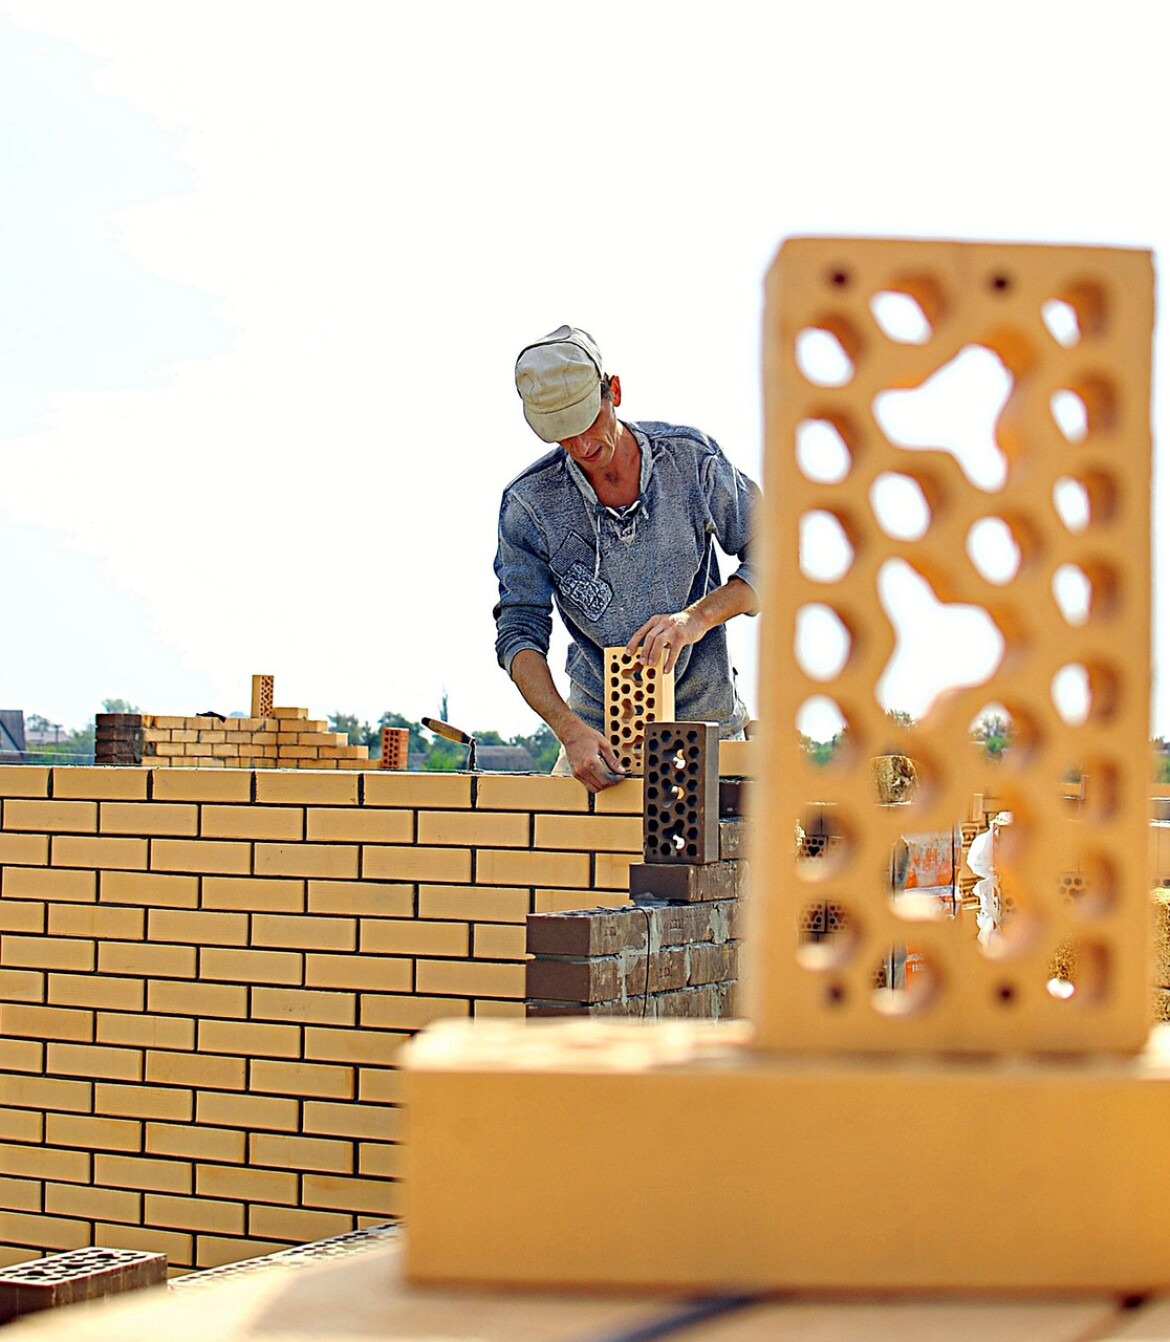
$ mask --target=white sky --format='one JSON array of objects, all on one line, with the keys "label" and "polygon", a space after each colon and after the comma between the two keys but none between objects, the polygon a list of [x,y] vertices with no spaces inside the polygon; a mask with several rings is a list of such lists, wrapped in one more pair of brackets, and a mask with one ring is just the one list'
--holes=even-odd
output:
[{"label": "white sky", "polygon": [[[494,662],[495,520],[501,486],[543,449],[523,424],[510,374],[517,348],[565,320],[591,329],[624,386],[623,414],[699,424],[750,474],[760,475],[759,342],[762,275],[782,237],[796,233],[890,234],[1136,245],[1167,252],[1164,56],[1159,2],[861,3],[520,2],[408,4],[385,0],[0,0],[0,703],[78,727],[114,695],[156,712],[247,709],[251,673],[275,672],[278,702],[362,715],[436,713],[445,688],[452,720],[470,730],[532,731],[537,722]],[[755,623],[738,620],[732,642],[755,710]],[[1155,699],[1154,730],[1170,734],[1170,686]],[[1164,479],[1154,515],[1167,516]]]}]

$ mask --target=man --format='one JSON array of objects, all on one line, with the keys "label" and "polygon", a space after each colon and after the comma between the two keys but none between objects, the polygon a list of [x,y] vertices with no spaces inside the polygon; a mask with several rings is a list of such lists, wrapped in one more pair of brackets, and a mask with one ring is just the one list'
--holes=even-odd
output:
[{"label": "man", "polygon": [[[530,706],[543,718],[563,745],[558,767],[597,793],[623,777],[614,748],[604,734],[604,647],[625,645],[630,654],[675,673],[676,714],[680,720],[718,722],[723,738],[742,736],[747,713],[735,690],[723,625],[732,616],[757,610],[746,547],[758,487],[729,463],[715,442],[696,429],[655,422],[625,423],[616,416],[622,397],[619,377],[606,374],[597,344],[586,331],[564,325],[521,351],[514,372],[527,423],[544,442],[560,444],[511,481],[503,493],[495,567],[501,596],[495,610],[497,656]],[[547,660],[554,600],[572,639],[566,665],[571,687],[567,703],[554,684]],[[714,544],[742,561],[733,577],[721,582]]]}]

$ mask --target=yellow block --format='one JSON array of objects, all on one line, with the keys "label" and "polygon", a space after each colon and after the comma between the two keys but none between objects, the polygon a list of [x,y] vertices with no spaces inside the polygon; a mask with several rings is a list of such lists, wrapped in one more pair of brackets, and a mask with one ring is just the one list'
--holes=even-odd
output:
[{"label": "yellow block", "polygon": [[1170,1288],[1170,1166],[1160,1155],[1170,1123],[1170,1030],[1158,1028],[1144,1054],[1069,1059],[781,1058],[750,1050],[749,1026],[738,1022],[475,1021],[434,1024],[406,1047],[408,1268],[414,1282],[704,1289],[1126,1293]]}]

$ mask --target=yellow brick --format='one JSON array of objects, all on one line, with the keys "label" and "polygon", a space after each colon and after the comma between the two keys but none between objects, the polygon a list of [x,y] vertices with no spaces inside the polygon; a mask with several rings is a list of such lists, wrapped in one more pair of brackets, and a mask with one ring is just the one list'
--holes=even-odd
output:
[{"label": "yellow brick", "polygon": [[[142,1140],[142,1123],[129,1119],[118,1119],[80,1114],[50,1114],[46,1115],[45,1142],[50,1147],[76,1147],[83,1151],[139,1151]],[[95,1172],[95,1182],[102,1182]]]},{"label": "yellow brick", "polygon": [[[387,1066],[393,1064],[398,1048],[410,1038],[409,1027],[402,1027],[398,1034],[372,1027],[369,1020],[363,1019],[363,1028],[356,1030],[330,1029],[309,1026],[305,1031],[305,1056],[308,1060]],[[411,1001],[408,996],[394,1001]]]},{"label": "yellow brick", "polygon": [[233,1167],[217,1164],[199,1164],[195,1172],[195,1189],[200,1196],[215,1198],[241,1198],[246,1201],[295,1205],[298,1199],[298,1176],[292,1172]]},{"label": "yellow brick", "polygon": [[365,806],[379,806],[413,808],[447,808],[466,809],[471,807],[471,779],[469,775],[449,773],[414,773],[399,771],[370,771],[363,774],[364,802]]},{"label": "yellow brick", "polygon": [[588,897],[584,907],[590,907],[595,903],[604,902],[599,892],[606,890],[620,891],[628,897],[629,887],[629,869],[632,863],[640,861],[640,856],[635,854],[596,853],[594,860],[594,885],[598,893],[596,897],[592,895]]},{"label": "yellow brick", "polygon": [[146,1135],[146,1151],[148,1155],[177,1157],[195,1160],[213,1159],[238,1164],[246,1160],[246,1139],[244,1131],[232,1128],[192,1124],[177,1125],[162,1123],[148,1123]]},{"label": "yellow brick", "polygon": [[0,1071],[34,1073],[40,1076],[44,1071],[44,1044],[36,1040],[0,1038]]},{"label": "yellow brick", "polygon": [[7,1105],[65,1112],[87,1112],[91,1109],[93,1089],[90,1083],[35,1076],[25,1076],[0,1073],[0,1105]]},{"label": "yellow brick", "polygon": [[149,1192],[144,1195],[144,1219],[148,1224],[179,1229],[210,1232],[218,1234],[242,1234],[244,1229],[244,1206],[241,1202],[180,1196]]},{"label": "yellow brick", "polygon": [[17,1179],[0,1177],[0,1209],[30,1212],[38,1212],[41,1208],[43,1183],[39,1180],[29,1179]]},{"label": "yellow brick", "polygon": [[247,771],[214,772],[201,770],[182,771],[161,768],[154,771],[152,794],[154,801],[231,802],[247,802],[251,800],[252,774]]},{"label": "yellow brick", "polygon": [[398,1141],[402,1134],[404,1110],[398,1107],[334,1102],[319,1100],[307,1100],[304,1105],[303,1131],[307,1134],[333,1135],[374,1140]]},{"label": "yellow brick", "polygon": [[65,1040],[87,1042],[93,1038],[93,1012],[8,1002],[3,1009],[3,1025],[5,1034],[16,1037]]},{"label": "yellow brick", "polygon": [[535,819],[535,848],[583,849],[589,851],[620,851],[641,854],[643,845],[641,817],[605,816],[580,817],[549,815],[538,815]]},{"label": "yellow brick", "polygon": [[55,973],[48,977],[48,1000],[51,1005],[70,1007],[83,1007],[121,1011],[141,1011],[144,1004],[144,985],[142,979],[132,978],[123,979],[101,974],[84,974],[78,975]]},{"label": "yellow brick", "polygon": [[270,717],[279,721],[287,719],[309,721],[307,708],[292,706],[283,706],[271,708]]},{"label": "yellow brick", "polygon": [[199,809],[195,804],[130,802],[111,801],[102,803],[100,813],[100,828],[102,833],[121,834],[190,836],[198,834]]},{"label": "yellow brick", "polygon": [[719,745],[719,772],[721,777],[746,777],[753,778],[758,776],[758,763],[759,741],[721,741]]},{"label": "yellow brick", "polygon": [[95,1223],[93,1230],[94,1242],[106,1247],[128,1249],[145,1252],[166,1254],[170,1268],[190,1267],[193,1263],[193,1237],[176,1232],[163,1231],[143,1225],[135,1226],[126,1226],[109,1223]]},{"label": "yellow brick", "polygon": [[299,805],[338,805],[355,806],[358,801],[358,779],[354,776],[305,770],[287,771],[278,770],[256,774],[256,800],[261,803],[289,803]]},{"label": "yellow brick", "polygon": [[9,1141],[37,1145],[42,1142],[44,1131],[44,1117],[41,1113],[28,1110],[0,1108],[0,1141]]},{"label": "yellow brick", "polygon": [[352,1100],[355,1095],[355,1077],[353,1067],[296,1062],[285,1062],[257,1059],[252,1063],[250,1085],[255,1091],[287,1095],[324,1097],[340,1100]]},{"label": "yellow brick", "polygon": [[593,796],[593,812],[598,815],[632,814],[641,816],[643,812],[643,783],[641,777],[632,777]]},{"label": "yellow brick", "polygon": [[400,847],[383,846],[362,848],[362,876],[368,878],[410,881],[442,881],[467,882],[471,880],[471,853],[468,849],[406,846]]},{"label": "yellow brick", "polygon": [[348,1026],[356,1023],[356,997],[354,992],[311,990],[296,988],[268,988],[257,986],[252,989],[250,1017],[253,1021],[283,1021]]},{"label": "yellow brick", "polygon": [[205,980],[221,980],[246,984],[263,983],[297,985],[302,981],[303,957],[300,953],[277,951],[225,948],[207,948],[202,952],[200,977]]},{"label": "yellow brick", "polygon": [[[470,1014],[469,1004],[465,999],[388,994],[382,995],[369,994],[362,998],[361,1021],[363,1026],[396,1030],[421,1030],[435,1020],[453,1017],[464,1017]],[[382,1056],[381,1061],[392,1061],[392,1056]]]},{"label": "yellow brick", "polygon": [[367,1174],[371,1178],[403,1178],[404,1161],[403,1146],[390,1146],[388,1142],[361,1142],[357,1150],[357,1163],[358,1173]]},{"label": "yellow brick", "polygon": [[229,874],[249,874],[251,867],[252,849],[250,844],[243,842],[208,840],[156,839],[151,844],[151,869],[159,871]]},{"label": "yellow brick", "polygon": [[18,1248],[7,1246],[0,1246],[0,1264],[6,1267],[13,1266],[23,1263],[32,1261],[41,1256],[39,1252],[26,1248]]},{"label": "yellow brick", "polygon": [[47,1253],[53,1251],[65,1251],[90,1245],[90,1224],[85,1221],[15,1212],[2,1212],[0,1216],[0,1239],[11,1243],[35,1245]]},{"label": "yellow brick", "polygon": [[308,809],[306,836],[311,840],[326,842],[383,843],[410,843],[415,839],[413,812],[402,810],[339,808],[314,808]]},{"label": "yellow brick", "polygon": [[364,1178],[348,1178],[315,1174],[306,1174],[303,1181],[302,1201],[305,1206],[344,1209],[389,1217],[399,1216],[402,1210],[402,1189],[400,1183]]},{"label": "yellow brick", "polygon": [[214,838],[235,838],[257,840],[278,840],[301,841],[304,836],[304,809],[299,807],[206,805],[202,809],[202,836]]},{"label": "yellow brick", "polygon": [[524,1019],[527,1013],[525,1000],[516,1000],[476,999],[473,1005],[473,1013],[474,1018],[497,1019]]},{"label": "yellow brick", "polygon": [[363,1103],[384,1104],[403,1104],[405,1099],[405,1086],[403,1073],[398,1068],[378,1067],[365,1067],[360,1069],[358,1080],[358,1097]]},{"label": "yellow brick", "polygon": [[98,960],[98,971],[104,974],[167,978],[193,979],[196,975],[196,947],[158,943],[105,943],[99,945]]},{"label": "yellow brick", "polygon": [[288,1241],[275,1241],[248,1236],[238,1237],[234,1236],[226,1237],[200,1233],[196,1239],[196,1258],[194,1266],[200,1270],[218,1267],[265,1256],[289,1248]]},{"label": "yellow brick", "polygon": [[149,936],[152,941],[168,941],[178,943],[190,943],[197,946],[214,945],[244,946],[248,942],[248,918],[244,913],[195,910],[150,910],[149,921]]},{"label": "yellow brick", "polygon": [[288,1136],[256,1132],[251,1139],[251,1165],[269,1168],[347,1173],[351,1172],[353,1159],[352,1144],[345,1141],[297,1136]]},{"label": "yellow brick", "polygon": [[46,995],[46,976],[42,971],[5,969],[0,971],[0,1002],[15,1002],[44,1003]]},{"label": "yellow brick", "polygon": [[481,775],[477,781],[476,809],[514,810],[537,812],[587,812],[589,808],[589,792],[573,778],[547,775],[499,775]]},{"label": "yellow brick", "polygon": [[305,906],[305,884],[304,880],[239,878],[208,876],[203,879],[203,907],[210,909],[296,913],[303,913]]},{"label": "yellow brick", "polygon": [[332,845],[303,843],[287,844],[256,843],[255,848],[255,871],[257,876],[283,876],[354,879],[358,876],[358,848],[354,845]]},{"label": "yellow brick", "polygon": [[430,921],[373,919],[363,919],[361,927],[361,949],[363,953],[405,956],[422,955],[453,956],[467,956],[470,948],[469,927],[467,923]]},{"label": "yellow brick", "polygon": [[43,767],[0,765],[0,798],[16,797],[20,798],[47,797],[50,770]]},{"label": "yellow brick", "polygon": [[300,1128],[300,1106],[298,1100],[252,1095],[239,1095],[228,1092],[203,1092],[198,1095],[197,1122],[216,1125],[237,1126],[247,1131],[261,1129],[292,1132]]},{"label": "yellow brick", "polygon": [[145,870],[147,862],[148,841],[140,838],[87,837],[53,835],[51,849],[53,866],[129,870]]},{"label": "yellow brick", "polygon": [[[44,866],[48,864],[49,840],[48,835],[38,834],[12,834],[0,831],[0,868],[8,866]],[[3,871],[5,888],[11,872]]]},{"label": "yellow brick", "polygon": [[250,1208],[249,1225],[252,1234],[298,1244],[347,1233],[355,1227],[353,1215],[340,1212],[308,1211],[303,1209],[279,1207],[256,1204]]},{"label": "yellow brick", "polygon": [[142,940],[145,927],[145,911],[140,908],[130,908],[105,905],[52,905],[48,911],[48,932],[53,937],[88,937],[93,939],[130,940]]},{"label": "yellow brick", "polygon": [[4,826],[10,830],[27,830],[57,833],[94,833],[97,828],[97,803],[89,801],[24,800],[9,799],[4,802]]},{"label": "yellow brick", "polygon": [[78,870],[62,870],[38,867],[10,867],[3,871],[3,894],[6,899],[30,899],[81,902],[91,902],[97,900],[97,876],[95,872]]},{"label": "yellow brick", "polygon": [[476,959],[501,959],[519,961],[524,960],[526,952],[526,927],[517,925],[478,924],[474,928],[473,953]]},{"label": "yellow brick", "polygon": [[329,951],[354,951],[357,947],[357,924],[354,919],[308,915],[301,916],[257,913],[252,920],[252,946]]},{"label": "yellow brick", "polygon": [[256,1057],[297,1057],[300,1051],[300,1033],[297,1026],[285,1024],[204,1020],[199,1023],[198,1038],[200,1051]]},{"label": "yellow brick", "polygon": [[58,798],[139,800],[146,798],[148,771],[137,767],[101,766],[96,767],[75,766],[55,768],[53,779],[53,797]]},{"label": "yellow brick", "polygon": [[416,988],[419,993],[522,998],[525,994],[525,965],[470,961],[418,960],[416,967]]},{"label": "yellow brick", "polygon": [[529,911],[529,895],[527,890],[493,887],[478,884],[474,887],[464,888],[439,885],[419,885],[419,915],[423,918],[501,922],[524,922]]},{"label": "yellow brick", "polygon": [[52,1214],[100,1219],[136,1225],[141,1223],[141,1194],[131,1191],[61,1184],[45,1183],[45,1212]]},{"label": "yellow brick", "polygon": [[[151,985],[149,997],[150,1013],[123,1014],[112,1012],[98,1012],[96,1033],[98,1042],[155,1048],[194,1049],[195,1024],[193,1019],[153,1014],[179,1004],[166,999],[168,994],[181,999],[185,1011],[199,1011],[208,994],[244,991],[220,986],[161,981]],[[246,1015],[246,1003],[240,1001],[238,1015]]]},{"label": "yellow brick", "polygon": [[504,850],[482,850],[477,853],[476,864],[477,880],[491,885],[546,886],[557,884],[587,888],[590,880],[590,857],[588,853],[510,851]]},{"label": "yellow brick", "polygon": [[0,901],[0,933],[20,933],[36,935],[43,935],[46,930],[45,906],[42,902],[23,901],[7,898]]},{"label": "yellow brick", "polygon": [[199,882],[197,877],[186,875],[165,875],[154,873],[133,873],[109,871],[101,873],[100,902],[120,904],[139,904],[151,907],[195,908],[199,901]]},{"label": "yellow brick", "polygon": [[529,847],[531,823],[528,813],[477,811],[468,812],[452,811],[421,811],[418,815],[418,842],[424,844],[447,845],[460,845],[468,847]]},{"label": "yellow brick", "polygon": [[89,971],[94,969],[94,941],[46,936],[24,936],[9,934],[4,936],[0,950],[0,962],[8,967],[35,969]]},{"label": "yellow brick", "polygon": [[82,1044],[50,1043],[47,1048],[47,1071],[58,1076],[126,1081],[141,1081],[143,1072],[143,1057],[140,1050]]},{"label": "yellow brick", "polygon": [[207,1053],[152,1051],[146,1055],[145,1079],[154,1084],[195,1086],[211,1089],[244,1090],[247,1083],[245,1061],[239,1057],[217,1056]]},{"label": "yellow brick", "polygon": [[44,1147],[32,1147],[13,1145],[0,1146],[0,1166],[7,1174],[18,1177],[25,1176],[69,1182],[89,1183],[90,1158],[88,1152]]},{"label": "yellow brick", "polygon": [[[193,1168],[190,1162],[133,1156],[97,1154],[94,1158],[94,1183],[100,1185],[178,1194],[190,1194],[193,1187]],[[232,1177],[238,1177],[243,1171],[232,1169],[224,1172]],[[199,1190],[218,1197],[219,1191]]]},{"label": "yellow brick", "polygon": [[413,984],[413,967],[409,961],[362,953],[358,956],[319,956],[311,953],[305,963],[305,982],[312,988],[347,988],[356,992],[385,992],[408,993]]},{"label": "yellow brick", "polygon": [[97,1082],[94,1093],[94,1111],[99,1114],[181,1122],[190,1122],[192,1117],[193,1099],[191,1090],[142,1085],[120,1085],[113,1083]]},{"label": "yellow brick", "polygon": [[346,914],[356,916],[408,917],[413,913],[414,887],[409,884],[380,883],[372,881],[334,881],[310,880],[308,884],[308,909],[311,914]]}]

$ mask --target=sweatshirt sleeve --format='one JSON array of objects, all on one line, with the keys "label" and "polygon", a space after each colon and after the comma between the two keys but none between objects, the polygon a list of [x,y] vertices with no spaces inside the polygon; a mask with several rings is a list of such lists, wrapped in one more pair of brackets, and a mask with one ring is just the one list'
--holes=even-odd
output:
[{"label": "sweatshirt sleeve", "polygon": [[504,493],[500,513],[495,571],[499,584],[499,599],[493,611],[497,631],[495,646],[498,662],[510,676],[513,659],[522,649],[530,648],[547,657],[551,634],[553,581],[547,559],[542,553],[543,533],[536,519],[523,501],[509,491]]},{"label": "sweatshirt sleeve", "polygon": [[709,439],[712,450],[703,464],[703,481],[717,541],[724,552],[739,559],[739,567],[729,576],[741,579],[755,590],[757,585],[750,543],[753,528],[761,501],[760,489],[749,477],[733,465],[714,441]]}]

